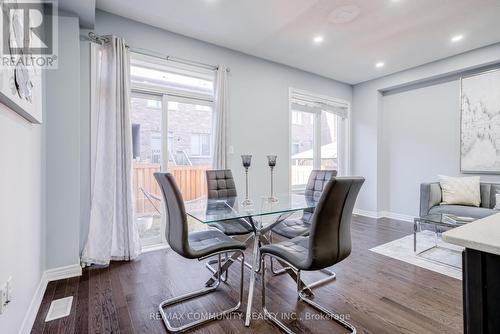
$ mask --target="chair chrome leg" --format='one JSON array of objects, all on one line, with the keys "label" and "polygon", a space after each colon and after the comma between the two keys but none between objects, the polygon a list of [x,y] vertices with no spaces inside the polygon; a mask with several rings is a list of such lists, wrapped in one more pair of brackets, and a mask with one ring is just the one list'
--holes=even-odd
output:
[{"label": "chair chrome leg", "polygon": [[[240,258],[239,253],[235,253],[229,257],[224,263],[222,266],[222,271],[223,273],[227,272],[229,267],[237,260],[243,261],[244,265],[250,269],[252,269],[252,267],[250,263],[244,261],[244,258]],[[208,268],[214,275],[206,282],[205,286],[209,287],[210,286],[211,286],[216,282],[218,278],[218,274],[212,266],[212,269]],[[245,239],[244,244],[248,247],[253,241],[254,237],[253,233]],[[223,282],[227,282],[224,279]]]},{"label": "chair chrome leg", "polygon": [[356,334],[356,328],[350,323],[343,319],[337,314],[327,309],[321,305],[315,302],[310,299],[301,291],[299,295],[300,300],[308,304],[317,310],[326,315],[332,320],[333,320],[348,330],[353,334]]},{"label": "chair chrome leg", "polygon": [[261,277],[262,285],[262,294],[261,292],[262,300],[262,307],[265,319],[269,320],[270,321],[276,325],[285,332],[289,334],[296,334],[292,331],[279,320],[275,315],[268,311],[266,304],[266,291],[265,287],[266,283],[265,278],[265,255],[261,257],[261,263],[260,267],[262,268],[262,273]]},{"label": "chair chrome leg", "polygon": [[[296,273],[297,283],[298,300],[302,301],[324,314],[348,330],[353,334],[357,334],[356,328],[350,323],[346,321],[341,317],[330,310],[327,309],[321,305],[309,299],[307,292],[313,285],[318,286],[320,281],[314,283],[310,285],[304,285],[300,277],[301,271],[287,263],[289,266],[290,270],[292,270]],[[273,323],[288,334],[296,334],[282,322],[273,314],[269,312],[266,306],[265,281],[265,256],[269,256],[272,260],[273,256],[267,254],[261,255],[262,279],[262,307],[265,318]],[[322,284],[329,280],[335,279],[335,273],[327,269],[321,271],[332,275],[332,277],[328,277],[322,280]],[[286,262],[281,259],[279,260],[286,263]]]},{"label": "chair chrome leg", "polygon": [[321,279],[310,284],[306,284],[306,286],[310,289],[312,289],[327,283],[336,279],[336,273],[326,268],[319,271],[329,276],[322,279]]},{"label": "chair chrome leg", "polygon": [[[336,279],[336,273],[328,269],[323,269],[319,271],[329,276],[324,278],[307,285],[308,288],[311,289],[322,285],[326,283]],[[289,271],[293,269],[289,267],[283,267],[282,269],[276,270],[274,269],[273,264],[273,258],[270,259],[271,265],[271,271],[274,276],[276,276],[287,273],[287,271]]]},{"label": "chair chrome leg", "polygon": [[[243,257],[243,261],[241,267],[240,290],[240,295],[238,303],[234,306],[228,309],[215,313],[210,313],[209,316],[201,316],[200,319],[176,328],[170,323],[169,318],[165,312],[165,307],[180,303],[184,301],[199,297],[214,291],[218,288],[221,282],[221,275],[219,275],[215,285],[165,300],[159,306],[159,311],[163,321],[169,332],[177,333],[186,331],[204,324],[211,321],[223,318],[227,314],[238,311],[241,306],[243,297],[244,267],[244,252],[239,250],[234,252],[238,253]],[[220,273],[222,269],[221,258],[221,254],[226,254],[227,256],[228,251],[217,253],[218,257],[218,268]]]},{"label": "chair chrome leg", "polygon": [[[217,270],[212,266],[218,262],[217,259],[211,259],[205,263],[205,267],[211,272],[214,274],[218,273],[217,272]],[[228,274],[229,270],[226,270],[224,273],[223,277],[222,275],[222,282],[226,283],[228,278]],[[244,260],[244,264],[247,268],[252,269],[252,268],[251,264],[245,261]],[[226,256],[223,263],[226,263],[227,259],[228,260],[227,256]],[[241,261],[241,258],[238,258],[238,261]]]}]

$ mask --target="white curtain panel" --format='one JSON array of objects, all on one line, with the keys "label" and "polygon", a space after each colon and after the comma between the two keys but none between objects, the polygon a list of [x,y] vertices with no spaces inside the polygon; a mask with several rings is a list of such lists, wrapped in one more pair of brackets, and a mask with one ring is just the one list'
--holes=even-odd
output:
[{"label": "white curtain panel", "polygon": [[82,264],[107,264],[112,260],[130,260],[136,258],[140,253],[139,237],[134,219],[132,180],[132,149],[130,107],[130,62],[128,50],[123,39],[112,36],[106,36],[106,42],[100,46],[93,46],[92,61],[93,84],[92,91],[91,132],[91,193],[90,220],[88,236],[82,255]]},{"label": "white curtain panel", "polygon": [[227,73],[227,67],[223,65],[219,65],[216,74],[215,101],[215,119],[214,142],[213,168],[217,169],[224,169],[228,168],[229,154],[229,97]]}]

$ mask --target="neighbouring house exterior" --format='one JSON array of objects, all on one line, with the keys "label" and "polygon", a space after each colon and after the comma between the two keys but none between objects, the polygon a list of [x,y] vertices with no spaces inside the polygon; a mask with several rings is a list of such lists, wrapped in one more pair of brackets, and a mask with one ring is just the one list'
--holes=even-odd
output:
[{"label": "neighbouring house exterior", "polygon": [[[212,165],[212,129],[213,115],[211,106],[198,105],[176,102],[168,102],[168,132],[168,155],[169,165],[187,166],[192,165]],[[161,136],[162,118],[162,109],[161,100],[148,99],[141,97],[133,97],[131,117],[133,137],[134,155],[135,162],[139,162],[159,164],[161,159],[162,140]]]}]

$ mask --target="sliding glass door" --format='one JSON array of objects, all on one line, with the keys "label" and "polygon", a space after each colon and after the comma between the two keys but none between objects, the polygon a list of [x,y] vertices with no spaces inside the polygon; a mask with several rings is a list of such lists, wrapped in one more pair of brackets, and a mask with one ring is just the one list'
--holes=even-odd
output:
[{"label": "sliding glass door", "polygon": [[[132,89],[131,108],[134,167],[134,187],[136,220],[143,248],[165,244],[164,232],[163,206],[161,193],[153,174],[160,171],[168,171],[174,176],[185,201],[196,199],[207,195],[205,171],[212,167],[213,153],[213,86],[214,72],[170,64],[162,59],[132,54],[131,61],[131,73]],[[204,228],[193,222],[189,222],[189,229]]]},{"label": "sliding glass door", "polygon": [[167,122],[168,143],[167,147],[168,151],[168,159],[167,170],[174,175],[185,201],[193,200],[207,195],[206,180],[206,170],[211,168],[213,155],[212,148],[212,141],[213,115],[212,106],[208,105],[204,105],[197,102],[184,99],[180,100],[175,101],[168,101]]}]

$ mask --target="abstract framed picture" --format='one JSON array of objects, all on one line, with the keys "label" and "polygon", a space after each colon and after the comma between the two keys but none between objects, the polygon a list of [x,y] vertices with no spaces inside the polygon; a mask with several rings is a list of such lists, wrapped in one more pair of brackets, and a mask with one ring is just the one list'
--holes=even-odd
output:
[{"label": "abstract framed picture", "polygon": [[47,25],[52,28],[53,17],[47,18],[49,13],[55,13],[54,6],[46,7],[50,0],[33,1],[29,0],[3,0],[0,4],[0,12],[2,16],[0,40],[0,102],[19,114],[30,122],[36,124],[42,123],[42,68],[48,68],[40,61],[48,58],[43,52],[54,51],[51,43],[43,43],[52,35],[45,31]]},{"label": "abstract framed picture", "polygon": [[496,69],[460,78],[461,80],[461,139],[460,156],[461,172],[466,173],[500,174],[500,69]]}]

